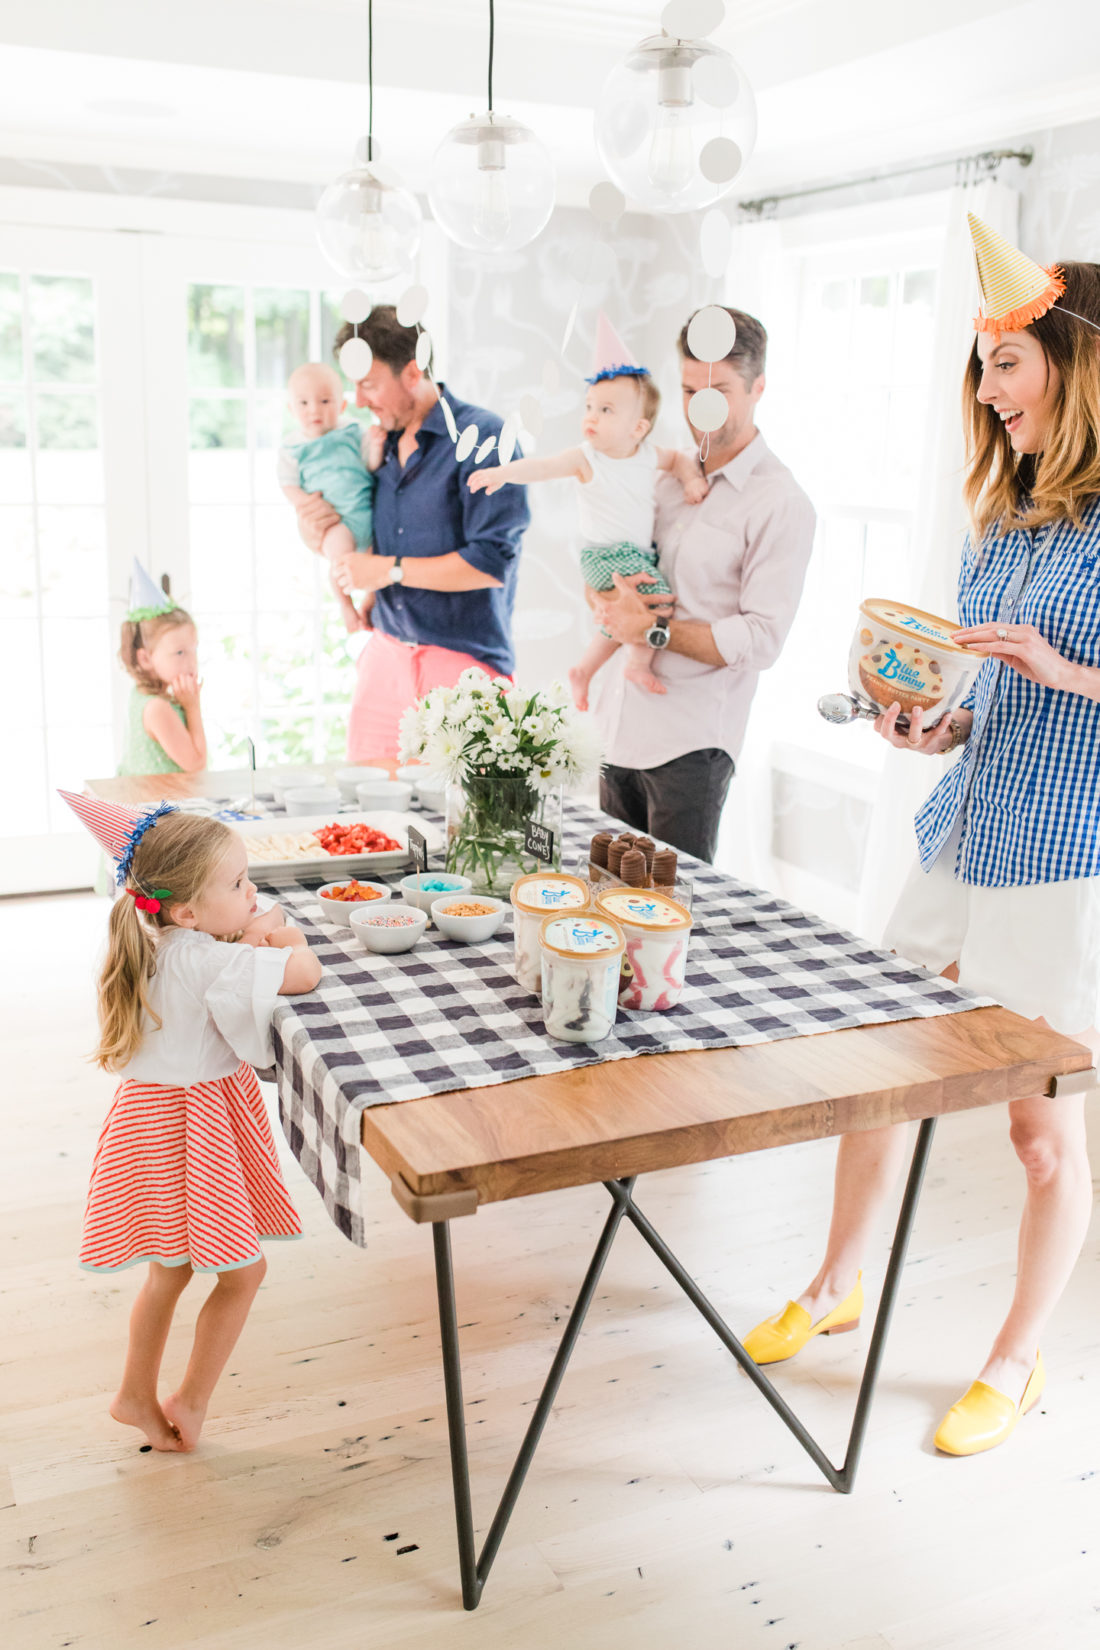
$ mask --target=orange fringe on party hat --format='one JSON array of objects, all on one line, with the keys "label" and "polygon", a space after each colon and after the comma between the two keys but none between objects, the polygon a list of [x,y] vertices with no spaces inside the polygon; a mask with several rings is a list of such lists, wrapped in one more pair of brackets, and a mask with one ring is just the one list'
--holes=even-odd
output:
[{"label": "orange fringe on party hat", "polygon": [[1034,299],[1025,304],[1013,309],[1003,316],[991,317],[985,315],[980,311],[974,322],[975,330],[996,334],[1021,330],[1047,313],[1064,293],[1066,289],[1062,268],[1058,266],[1041,266],[1050,278],[1048,286]]}]

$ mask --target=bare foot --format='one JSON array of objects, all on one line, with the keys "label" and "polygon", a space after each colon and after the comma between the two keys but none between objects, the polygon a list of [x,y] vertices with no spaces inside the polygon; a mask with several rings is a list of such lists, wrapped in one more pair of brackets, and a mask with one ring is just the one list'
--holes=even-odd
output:
[{"label": "bare foot", "polygon": [[177,1447],[185,1451],[192,1451],[199,1440],[206,1413],[206,1406],[198,1407],[186,1404],[177,1393],[165,1398],[162,1407],[165,1415],[174,1427],[181,1441]]},{"label": "bare foot", "polygon": [[651,672],[636,670],[628,668],[624,673],[626,679],[650,693],[664,695],[667,691],[665,685]]},{"label": "bare foot", "polygon": [[576,710],[583,712],[588,710],[588,689],[591,678],[578,667],[573,667],[568,670],[568,679]]},{"label": "bare foot", "polygon": [[143,1432],[149,1444],[158,1451],[177,1452],[186,1448],[179,1431],[156,1400],[129,1398],[119,1392],[109,1406],[110,1415],[120,1423],[138,1428]]}]

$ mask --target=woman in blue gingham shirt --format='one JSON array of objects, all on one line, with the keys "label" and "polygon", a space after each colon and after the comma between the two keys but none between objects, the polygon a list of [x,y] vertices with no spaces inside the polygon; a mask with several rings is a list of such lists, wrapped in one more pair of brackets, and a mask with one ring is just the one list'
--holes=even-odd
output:
[{"label": "woman in blue gingham shirt", "polygon": [[[937,754],[965,747],[916,816],[920,857],[887,928],[886,944],[925,966],[955,973],[962,984],[1098,1047],[1094,1026],[1100,982],[1100,266],[1067,265],[1065,301],[1017,331],[979,331],[966,373],[970,460],[965,493],[977,529],[965,549],[959,589],[963,629],[953,638],[988,656],[962,709],[926,730],[917,709],[902,733],[896,703],[875,725],[894,747]],[[1075,1264],[1088,1225],[1092,1193],[1081,1095],[1027,1098],[1009,1104],[1011,1139],[1028,1177],[1013,1303],[976,1382],[942,1420],[934,1441],[947,1454],[974,1454],[1003,1442],[1044,1390],[1039,1338]],[[761,1364],[791,1357],[815,1334],[856,1324],[863,1306],[860,1266],[905,1155],[906,1130],[885,1128],[841,1137],[833,1216],[824,1264],[801,1298],[748,1334],[745,1347]]]}]

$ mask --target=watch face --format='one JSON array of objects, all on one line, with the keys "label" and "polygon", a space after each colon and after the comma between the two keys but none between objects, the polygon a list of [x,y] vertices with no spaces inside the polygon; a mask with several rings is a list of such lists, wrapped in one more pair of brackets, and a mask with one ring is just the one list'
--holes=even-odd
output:
[{"label": "watch face", "polygon": [[646,633],[646,641],[650,647],[658,649],[666,647],[669,640],[669,629],[667,625],[656,624]]}]

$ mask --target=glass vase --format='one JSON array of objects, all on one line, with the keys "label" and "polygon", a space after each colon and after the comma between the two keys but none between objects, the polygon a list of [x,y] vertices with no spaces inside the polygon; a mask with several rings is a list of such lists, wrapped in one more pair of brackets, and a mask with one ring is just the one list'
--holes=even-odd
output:
[{"label": "glass vase", "polygon": [[[505,898],[515,878],[549,864],[560,870],[562,805],[560,786],[548,792],[538,790],[520,776],[474,774],[459,783],[448,784],[446,802],[447,872],[471,878],[473,891]],[[533,820],[553,832],[553,859],[540,861],[525,850],[524,840],[528,823]]]}]

